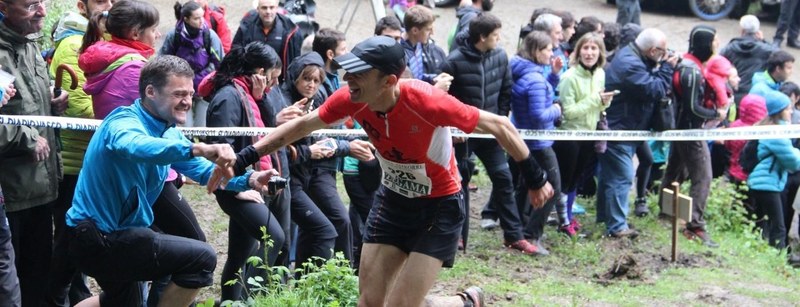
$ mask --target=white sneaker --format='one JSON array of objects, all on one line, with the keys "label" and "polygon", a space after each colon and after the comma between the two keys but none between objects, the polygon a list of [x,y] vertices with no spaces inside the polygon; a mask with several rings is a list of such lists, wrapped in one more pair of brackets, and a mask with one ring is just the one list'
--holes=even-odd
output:
[{"label": "white sneaker", "polygon": [[498,227],[500,225],[499,224],[498,220],[490,219],[482,219],[480,225],[482,229],[487,230],[491,230]]}]

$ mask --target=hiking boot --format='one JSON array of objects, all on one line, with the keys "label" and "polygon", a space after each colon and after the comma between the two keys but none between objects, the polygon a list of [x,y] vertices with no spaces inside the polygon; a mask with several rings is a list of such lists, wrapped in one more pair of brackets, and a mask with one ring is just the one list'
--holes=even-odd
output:
[{"label": "hiking boot", "polygon": [[480,287],[474,286],[468,288],[464,291],[458,294],[464,301],[464,307],[481,307],[485,306],[483,290]]},{"label": "hiking boot", "polygon": [[526,240],[522,239],[512,243],[503,243],[506,248],[518,250],[527,255],[541,255],[537,247]]},{"label": "hiking boot", "polygon": [[558,230],[558,231],[567,235],[570,237],[573,237],[577,235],[577,231],[576,230],[573,226],[574,225],[570,223],[570,224],[560,226]]},{"label": "hiking boot", "polygon": [[648,215],[649,213],[649,209],[648,207],[646,198],[642,197],[636,199],[634,205],[635,203],[635,207],[634,212],[637,217],[644,217]]},{"label": "hiking boot", "polygon": [[697,228],[691,229],[686,227],[683,231],[684,236],[689,240],[693,240],[696,238],[700,239],[705,246],[713,248],[719,247],[719,244],[713,241],[703,228]]},{"label": "hiking boot", "polygon": [[635,230],[628,228],[629,229],[621,230],[616,232],[610,233],[611,237],[618,238],[623,238],[627,237],[633,239],[637,237],[638,237],[639,233]]},{"label": "hiking boot", "polygon": [[480,227],[484,230],[492,230],[498,227],[500,225],[499,224],[498,220],[494,219],[489,219],[485,218],[481,220]]}]

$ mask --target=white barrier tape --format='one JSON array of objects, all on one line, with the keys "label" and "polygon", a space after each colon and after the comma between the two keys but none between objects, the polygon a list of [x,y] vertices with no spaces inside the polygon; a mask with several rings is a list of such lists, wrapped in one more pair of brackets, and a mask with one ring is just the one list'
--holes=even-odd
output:
[{"label": "white barrier tape", "polygon": [[[800,138],[800,125],[788,125],[784,126],[762,126],[706,130],[702,129],[694,130],[674,130],[662,132],[609,130],[605,131],[570,130],[518,130],[524,140],[596,140],[619,141],[660,140],[662,141],[721,140],[771,139],[780,138]],[[9,125],[19,125],[76,130],[95,130],[100,126],[101,120],[77,118],[40,116],[18,116],[0,115],[0,124]],[[214,128],[189,128],[179,127],[183,133],[190,136],[247,136],[266,135],[272,132],[276,128],[246,128],[236,127]],[[356,137],[363,137],[367,135],[362,129],[320,129],[311,134],[315,136]],[[467,134],[457,129],[451,128],[453,136],[467,136],[471,138],[494,138],[488,134]]]}]

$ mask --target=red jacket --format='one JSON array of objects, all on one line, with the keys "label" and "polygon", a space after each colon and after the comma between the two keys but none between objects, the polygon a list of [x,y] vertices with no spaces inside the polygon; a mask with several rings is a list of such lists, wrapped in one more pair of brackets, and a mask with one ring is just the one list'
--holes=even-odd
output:
[{"label": "red jacket", "polygon": [[232,39],[231,33],[229,28],[225,20],[224,9],[223,7],[218,7],[212,8],[207,5],[204,9],[204,19],[207,25],[213,30],[214,30],[219,37],[222,43],[223,49],[225,54],[228,54],[231,47]]}]

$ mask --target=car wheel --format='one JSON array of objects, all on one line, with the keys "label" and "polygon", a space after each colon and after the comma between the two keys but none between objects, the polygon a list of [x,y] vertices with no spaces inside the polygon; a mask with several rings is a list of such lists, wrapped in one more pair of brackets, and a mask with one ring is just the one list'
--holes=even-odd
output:
[{"label": "car wheel", "polygon": [[688,0],[690,9],[692,13],[703,20],[712,21],[718,20],[729,15],[739,3],[739,1],[745,1],[743,0]]}]

